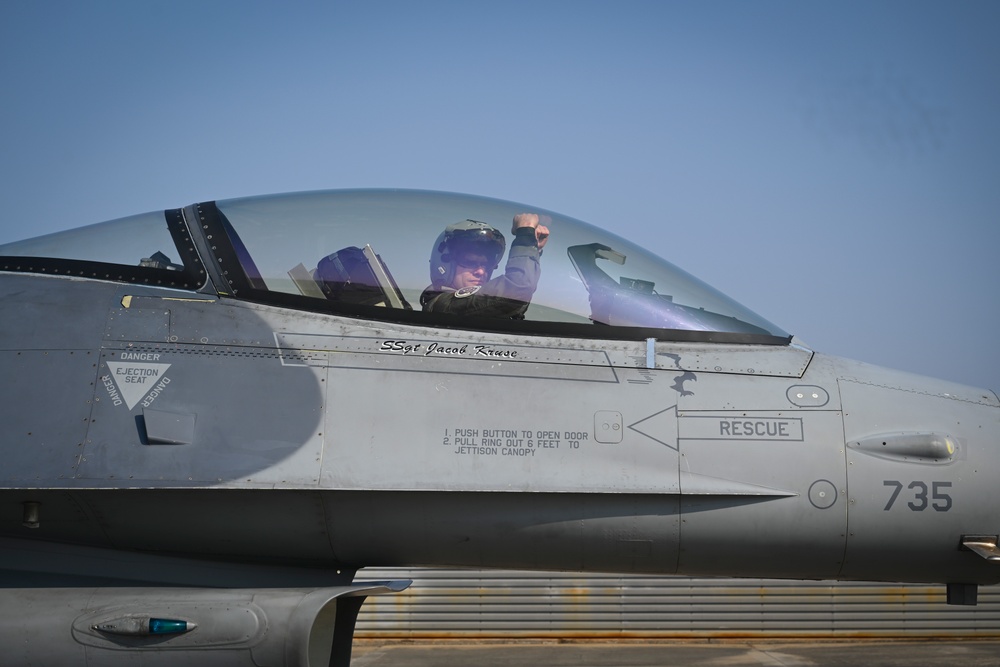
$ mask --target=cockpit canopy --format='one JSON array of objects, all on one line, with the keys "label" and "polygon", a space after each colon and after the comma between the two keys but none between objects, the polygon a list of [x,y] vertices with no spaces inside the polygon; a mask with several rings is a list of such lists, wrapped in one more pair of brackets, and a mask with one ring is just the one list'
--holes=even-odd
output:
[{"label": "cockpit canopy", "polygon": [[[32,271],[193,289],[205,281],[201,262],[211,263],[228,284],[218,287],[234,297],[291,307],[431,325],[504,330],[513,325],[517,331],[605,338],[648,337],[666,339],[786,343],[787,333],[683,271],[632,243],[578,220],[522,204],[467,195],[401,190],[344,190],[233,199],[197,205],[185,216],[179,211],[141,215],[0,246],[0,271]],[[420,296],[429,284],[436,240],[446,227],[465,221],[482,221],[506,236],[506,253],[512,253],[512,218],[521,213],[534,213],[551,232],[540,259],[541,274],[521,322],[490,322],[481,317],[465,320],[421,311]],[[190,235],[204,234],[214,257],[197,258]],[[504,273],[505,255],[492,277]],[[188,232],[194,213],[199,224]]]}]

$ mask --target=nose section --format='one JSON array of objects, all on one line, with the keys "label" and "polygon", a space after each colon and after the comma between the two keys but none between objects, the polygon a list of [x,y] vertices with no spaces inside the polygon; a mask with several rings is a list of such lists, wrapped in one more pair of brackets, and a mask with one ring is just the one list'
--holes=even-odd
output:
[{"label": "nose section", "polygon": [[965,543],[981,545],[1000,535],[1000,401],[994,392],[859,364],[851,378],[839,378],[843,410],[849,499],[846,559],[842,573],[845,578],[920,581],[941,583],[984,584],[1000,581],[1000,563],[988,560]]}]

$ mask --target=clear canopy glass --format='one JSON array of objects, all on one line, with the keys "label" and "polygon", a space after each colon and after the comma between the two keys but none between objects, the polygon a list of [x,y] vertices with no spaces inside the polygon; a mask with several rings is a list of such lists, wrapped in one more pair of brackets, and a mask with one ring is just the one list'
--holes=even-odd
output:
[{"label": "clear canopy glass", "polygon": [[176,271],[185,268],[169,231],[162,210],[90,225],[16,242],[0,245],[0,257],[33,257],[95,262],[131,267],[155,267]]},{"label": "clear canopy glass", "polygon": [[[420,309],[420,294],[432,283],[431,256],[439,235],[447,226],[469,220],[487,223],[505,235],[507,252],[511,252],[513,217],[521,213],[536,213],[551,232],[540,259],[541,275],[523,318],[529,321],[591,324],[664,329],[787,336],[781,329],[666,261],[625,240],[579,220],[522,204],[480,197],[432,192],[388,190],[345,190],[236,199],[216,202],[243,247],[237,253],[256,285],[267,290],[322,299],[341,298],[324,289],[316,268],[324,258],[357,256],[363,264],[366,246],[379,260],[368,261],[375,273],[384,268],[394,289],[384,289],[387,296],[376,305]],[[492,276],[503,274],[506,256]]]},{"label": "clear canopy glass", "polygon": [[[514,315],[500,315],[485,308],[475,312],[481,317],[504,317],[540,323],[598,326],[591,335],[602,338],[601,325],[662,330],[760,335],[789,338],[784,331],[699,280],[640,247],[587,223],[536,207],[495,199],[446,193],[397,190],[340,190],[233,199],[215,202],[227,240],[208,236],[208,246],[233,249],[229,260],[241,263],[249,288],[237,297],[286,300],[291,306],[327,310],[346,304],[421,311],[421,296],[443,272],[440,236],[447,226],[494,230],[503,235],[505,250],[492,274],[494,282],[513,266],[530,284],[528,290],[508,291],[499,300],[514,301]],[[163,212],[144,214],[0,246],[0,270],[52,271],[53,262],[74,265],[71,274],[116,279],[115,274],[77,271],[81,262],[130,267],[125,278],[136,283],[156,271],[162,276],[189,270],[173,240]],[[512,233],[512,219],[522,213],[535,214],[550,233],[541,255]],[[457,284],[443,288],[465,305],[490,292],[490,283],[461,290]],[[47,258],[46,269],[38,269],[19,258]],[[392,320],[392,311],[369,309],[367,316]],[[434,323],[434,318],[417,320],[408,316],[406,321]]]}]

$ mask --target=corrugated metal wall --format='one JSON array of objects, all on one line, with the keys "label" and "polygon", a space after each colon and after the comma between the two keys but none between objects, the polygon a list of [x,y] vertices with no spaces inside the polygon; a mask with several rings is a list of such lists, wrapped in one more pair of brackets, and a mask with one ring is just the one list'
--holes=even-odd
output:
[{"label": "corrugated metal wall", "polygon": [[946,606],[944,586],[936,586],[632,576],[603,576],[566,573],[535,573],[500,571],[419,569],[365,569],[358,573],[357,580],[411,578],[415,582],[405,593],[369,598],[361,610],[356,636],[360,638],[555,638],[572,639],[782,637],[1000,637],[1000,587],[980,587],[978,607]]}]

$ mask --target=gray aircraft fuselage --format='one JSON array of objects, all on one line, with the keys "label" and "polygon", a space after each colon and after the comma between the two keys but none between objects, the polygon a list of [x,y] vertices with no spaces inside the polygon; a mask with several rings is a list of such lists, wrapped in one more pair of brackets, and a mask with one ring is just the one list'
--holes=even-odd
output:
[{"label": "gray aircraft fuselage", "polygon": [[[502,226],[526,206],[443,194],[347,191],[271,200],[209,203],[159,214],[174,246],[157,260],[152,246],[128,261],[107,250],[134,237],[128,226],[83,228],[77,243],[100,237],[94,257],[67,254],[65,239],[0,247],[0,421],[3,425],[0,638],[20,638],[8,664],[125,664],[137,652],[150,664],[347,664],[355,611],[366,594],[399,590],[399,582],[351,583],[363,566],[437,566],[942,583],[955,603],[975,602],[975,585],[999,582],[1000,486],[1000,402],[994,393],[820,354],[713,295],[699,302],[675,268],[669,294],[650,260],[615,238],[551,213],[537,290],[524,320],[442,317],[419,311],[417,296],[428,280],[425,247],[453,213]],[[322,277],[324,256],[359,262],[370,280]],[[264,218],[290,202],[332,226],[294,228],[295,216]],[[189,623],[173,634],[150,635],[152,616]],[[406,223],[421,233],[409,239],[385,233]],[[326,251],[369,244],[381,255]],[[637,273],[607,277],[597,262]],[[46,638],[44,623],[57,628],[58,639]],[[356,300],[357,290],[383,300]]]}]

